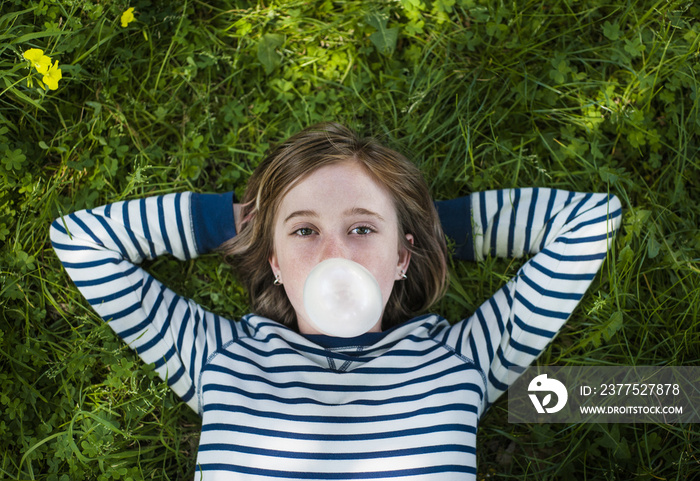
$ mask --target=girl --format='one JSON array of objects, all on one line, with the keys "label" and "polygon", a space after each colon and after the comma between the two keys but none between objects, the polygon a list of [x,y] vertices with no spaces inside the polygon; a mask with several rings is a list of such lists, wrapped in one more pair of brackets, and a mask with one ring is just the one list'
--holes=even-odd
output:
[{"label": "girl", "polygon": [[[197,463],[197,479],[476,479],[476,428],[483,413],[508,387],[508,367],[530,365],[563,326],[601,266],[622,214],[618,198],[605,194],[584,194],[537,188],[482,192],[434,205],[417,168],[399,154],[336,124],[323,124],[306,129],[276,148],[258,167],[249,182],[243,204],[233,204],[233,195],[182,193],[122,202],[57,218],[50,229],[53,246],[75,284],[97,312],[203,419]],[[329,258],[351,259],[368,269],[378,281],[384,305],[382,317],[369,332],[354,338],[329,337],[316,331],[305,312],[302,287],[312,267]],[[172,292],[138,266],[141,261],[168,253],[185,261],[219,247],[235,266],[251,297],[252,313],[237,321],[225,319]],[[455,241],[457,258],[478,261],[487,256],[530,257],[514,277],[468,318],[454,324],[425,310],[443,294],[446,282],[445,233]]]}]

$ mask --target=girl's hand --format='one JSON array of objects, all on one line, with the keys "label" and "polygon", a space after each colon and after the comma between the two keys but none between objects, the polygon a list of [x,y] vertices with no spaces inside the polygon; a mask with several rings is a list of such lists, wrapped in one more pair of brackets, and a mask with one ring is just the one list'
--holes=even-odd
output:
[{"label": "girl's hand", "polygon": [[233,205],[233,211],[236,233],[236,234],[240,233],[241,225],[241,221],[242,213],[241,215],[242,206],[241,204],[235,203]]}]

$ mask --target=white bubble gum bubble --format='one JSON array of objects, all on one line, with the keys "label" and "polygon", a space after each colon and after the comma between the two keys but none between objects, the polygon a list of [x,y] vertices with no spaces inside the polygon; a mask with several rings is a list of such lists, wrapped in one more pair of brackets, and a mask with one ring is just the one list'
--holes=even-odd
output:
[{"label": "white bubble gum bubble", "polygon": [[327,335],[346,338],[358,336],[367,332],[374,327],[381,317],[383,306],[381,292],[378,282],[366,268],[350,260],[339,258],[332,258],[319,263],[309,274],[305,282],[303,294],[305,309],[310,321],[317,330]]}]

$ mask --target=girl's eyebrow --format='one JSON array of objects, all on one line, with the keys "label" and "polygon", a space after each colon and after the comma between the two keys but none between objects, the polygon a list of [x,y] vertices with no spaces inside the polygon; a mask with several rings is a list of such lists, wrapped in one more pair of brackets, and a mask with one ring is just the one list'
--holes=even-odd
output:
[{"label": "girl's eyebrow", "polygon": [[345,217],[346,216],[361,215],[374,217],[381,221],[384,221],[384,219],[379,213],[360,207],[355,207],[344,212]]},{"label": "girl's eyebrow", "polygon": [[316,218],[318,217],[318,213],[312,210],[298,210],[300,211],[295,211],[293,212],[284,219],[284,223],[285,223],[292,219],[296,217],[311,217]]}]

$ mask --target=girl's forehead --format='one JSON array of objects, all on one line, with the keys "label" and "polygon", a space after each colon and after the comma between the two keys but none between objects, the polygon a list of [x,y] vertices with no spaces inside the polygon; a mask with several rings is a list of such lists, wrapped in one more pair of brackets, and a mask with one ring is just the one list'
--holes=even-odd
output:
[{"label": "girl's forehead", "polygon": [[354,161],[346,161],[339,163],[320,167],[297,181],[284,194],[278,208],[278,216],[286,216],[292,211],[300,209],[304,210],[335,211],[339,209],[346,209],[348,205],[370,210],[395,218],[395,211],[393,199],[389,190],[381,184],[360,164]]}]

